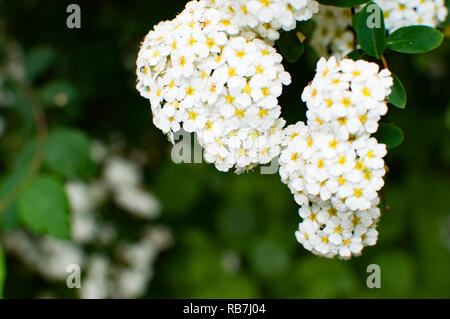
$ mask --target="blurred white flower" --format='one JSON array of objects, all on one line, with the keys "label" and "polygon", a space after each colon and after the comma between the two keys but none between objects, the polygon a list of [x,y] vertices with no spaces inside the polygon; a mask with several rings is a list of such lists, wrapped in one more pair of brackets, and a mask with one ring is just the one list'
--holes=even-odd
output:
[{"label": "blurred white flower", "polygon": [[[168,248],[174,242],[170,231],[162,225],[146,225],[138,231],[138,238],[134,240],[125,240],[119,237],[118,231],[112,221],[108,219],[107,212],[102,212],[103,204],[108,204],[108,200],[113,200],[118,207],[128,214],[147,220],[154,220],[159,214],[161,209],[159,200],[150,192],[145,190],[141,183],[143,171],[137,161],[142,162],[139,155],[131,159],[112,154],[119,149],[115,146],[107,147],[97,142],[93,147],[93,156],[101,149],[101,156],[97,156],[98,163],[104,168],[98,179],[87,182],[76,180],[67,182],[65,187],[71,209],[71,233],[72,241],[64,241],[49,237],[38,237],[22,231],[16,231],[5,234],[1,239],[6,250],[15,254],[26,264],[46,279],[65,282],[67,275],[67,266],[73,264],[80,265],[82,272],[81,289],[76,291],[81,298],[95,299],[100,298],[135,298],[144,294],[153,276],[153,266],[160,252]],[[105,247],[113,248],[113,256],[105,253]]]},{"label": "blurred white flower", "polygon": [[147,218],[153,218],[159,215],[160,209],[160,204],[156,197],[152,194],[148,192],[144,191],[137,187],[131,187],[127,188],[118,188],[115,194],[115,200],[118,206],[129,212],[134,214],[140,217]]},{"label": "blurred white flower", "polygon": [[128,187],[137,185],[140,181],[139,167],[135,163],[116,156],[115,157],[107,158],[105,163],[104,174],[105,180],[113,189],[117,187]]}]

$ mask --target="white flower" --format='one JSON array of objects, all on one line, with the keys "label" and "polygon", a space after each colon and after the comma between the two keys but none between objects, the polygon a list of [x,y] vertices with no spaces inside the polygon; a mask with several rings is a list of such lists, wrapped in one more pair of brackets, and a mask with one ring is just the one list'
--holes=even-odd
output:
[{"label": "white flower", "polygon": [[386,99],[391,92],[393,80],[389,71],[385,70],[380,71],[377,64],[361,60],[355,61],[348,59],[337,61],[333,56],[328,60],[321,58],[318,63],[316,75],[312,82],[305,88],[302,94],[302,100],[308,104],[308,125],[314,129],[326,125],[339,140],[353,140],[361,136],[374,133],[378,126],[377,122],[387,111]]},{"label": "white flower", "polygon": [[298,229],[295,234],[297,240],[306,249],[317,255],[331,258],[336,256],[342,259],[347,259],[353,256],[359,256],[364,246],[371,246],[376,243],[377,237],[376,224],[380,215],[378,208],[372,208],[368,210],[359,210],[355,212],[346,211],[340,212],[334,208],[333,204],[328,201],[320,201],[307,205],[303,205],[299,210],[299,214],[302,219]]},{"label": "white flower", "polygon": [[132,162],[120,157],[116,156],[107,159],[104,170],[104,177],[106,182],[113,188],[118,186],[123,187],[127,187],[134,186],[140,182],[139,166]]},{"label": "white flower", "polygon": [[377,130],[379,118],[387,112],[386,99],[390,92],[393,81],[389,70],[380,71],[378,65],[364,61],[340,60],[332,57],[327,60],[323,58],[318,62],[316,75],[311,83],[304,90],[302,96],[308,107],[307,115],[308,126],[301,122],[289,126],[284,130],[283,147],[279,159],[281,180],[286,183],[293,194],[296,202],[301,205],[300,214],[302,221],[296,234],[297,240],[308,250],[318,255],[331,258],[337,256],[344,259],[359,255],[364,246],[375,244],[377,236],[375,228],[380,214],[378,207],[379,201],[377,193],[384,185],[383,177],[385,173],[383,158],[386,154],[386,146],[369,135]]},{"label": "white flower", "polygon": [[[278,98],[281,94],[283,85],[288,85],[292,80],[281,64],[282,58],[273,47],[255,35],[245,23],[250,23],[255,27],[262,22],[252,16],[251,10],[247,10],[248,1],[234,0],[214,1],[190,1],[184,11],[171,21],[158,24],[145,38],[137,59],[137,88],[144,97],[150,99],[154,124],[173,140],[173,134],[182,128],[187,131],[196,133],[200,144],[205,150],[205,159],[225,171],[234,166],[240,172],[250,169],[259,163],[267,163],[280,153],[282,137],[274,138],[272,130],[280,131],[279,123],[285,123],[280,118],[281,109],[278,103]],[[310,5],[313,1],[300,2],[283,0],[274,2],[273,7],[277,17],[281,17],[282,10],[287,10],[289,4],[295,12],[305,10],[315,10]],[[247,19],[240,20],[240,15],[247,15]]]},{"label": "white flower", "polygon": [[448,12],[444,0],[394,0],[396,1],[388,0],[376,0],[375,2],[380,6],[384,14],[386,29],[391,33],[397,29],[405,26],[418,25],[425,25],[435,27],[441,22],[445,21]]},{"label": "white flower", "polygon": [[227,7],[232,10],[235,15],[234,21],[238,24],[240,28],[250,28],[257,31],[260,36],[270,41],[278,39],[279,35],[277,31],[280,29],[287,31],[294,29],[296,25],[296,21],[305,21],[311,19],[312,15],[318,12],[318,2],[311,0],[227,0],[223,1],[215,1]]},{"label": "white flower", "polygon": [[349,27],[352,23],[350,8],[343,8],[321,5],[319,7],[319,13],[312,18],[316,21],[316,27],[311,37],[311,46],[322,56],[330,56],[330,54],[341,58],[353,50],[353,42],[354,36]]},{"label": "white flower", "polygon": [[[342,58],[354,49],[354,36],[350,28],[352,24],[351,12],[349,8],[340,8],[329,6],[319,5],[319,13],[312,18],[316,21],[316,27],[311,37],[311,44],[321,56],[327,57],[331,55]],[[445,4],[445,0],[374,0],[383,10],[384,16],[385,26],[389,34],[402,27],[416,25],[425,25],[435,27],[446,20],[448,10]],[[363,5],[356,9],[360,10],[366,5]]]},{"label": "white flower", "polygon": [[115,200],[118,205],[127,211],[140,217],[149,218],[154,218],[159,214],[160,210],[160,204],[154,195],[139,188],[135,187],[128,187],[126,188],[119,188],[115,195]]}]

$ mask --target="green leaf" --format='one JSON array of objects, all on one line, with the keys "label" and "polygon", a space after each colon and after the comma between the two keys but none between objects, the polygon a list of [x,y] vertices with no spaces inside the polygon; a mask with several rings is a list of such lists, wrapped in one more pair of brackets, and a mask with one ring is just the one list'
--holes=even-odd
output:
[{"label": "green leaf", "polygon": [[19,214],[18,216],[17,206],[15,202],[13,202],[5,211],[0,214],[0,233],[5,233],[13,230],[17,227],[18,227],[20,223]]},{"label": "green leaf", "polygon": [[353,291],[357,291],[358,283],[359,279],[348,263],[335,259],[327,259],[310,256],[304,256],[301,261],[294,265],[288,275],[288,280],[287,285],[290,289],[289,296],[302,299],[309,298],[340,298],[346,295]]},{"label": "green leaf", "polygon": [[304,46],[302,42],[298,38],[294,30],[289,32],[282,32],[279,39],[277,43],[280,51],[284,58],[290,63],[294,63],[303,55],[304,51]]},{"label": "green leaf", "polygon": [[55,106],[59,107],[63,107],[71,103],[75,100],[77,94],[74,87],[70,83],[63,81],[53,81],[48,84],[41,89],[39,93],[41,101],[44,106],[51,107]]},{"label": "green leaf", "polygon": [[376,58],[381,58],[384,52],[386,43],[386,32],[384,22],[383,13],[380,7],[371,0],[353,19],[353,27],[356,33],[358,42],[365,53]]},{"label": "green leaf", "polygon": [[62,184],[53,178],[46,176],[37,176],[30,184],[20,195],[18,199],[18,208],[21,221],[29,229],[37,233],[44,234],[48,234],[58,238],[62,238],[66,239],[70,237],[69,220],[69,205]]},{"label": "green leaf", "polygon": [[316,21],[311,19],[312,20],[297,22],[296,31],[300,31],[302,34],[308,38],[311,37],[316,27]]},{"label": "green leaf", "polygon": [[394,148],[400,145],[404,139],[404,135],[401,129],[396,126],[392,124],[381,123],[377,132],[376,135],[377,140],[381,143],[385,143],[388,148]]},{"label": "green leaf", "polygon": [[444,36],[440,31],[428,26],[407,26],[409,27],[404,27],[397,30],[390,35],[387,40],[387,47],[391,50],[403,53],[414,54],[426,53],[440,46],[443,41]]},{"label": "green leaf", "polygon": [[417,262],[408,252],[391,250],[389,251],[385,251],[381,254],[373,258],[373,263],[379,265],[381,269],[381,289],[374,289],[374,292],[381,293],[384,298],[408,298],[415,287],[414,286],[418,281],[416,266]]},{"label": "green leaf", "polygon": [[354,7],[368,2],[370,0],[317,0],[319,3],[327,5],[331,5],[339,7]]},{"label": "green leaf", "polygon": [[392,74],[393,80],[394,80],[394,84],[392,88],[392,91],[388,99],[388,102],[397,107],[401,109],[404,109],[406,105],[407,99],[407,97],[405,89],[399,78],[394,74]]},{"label": "green leaf", "polygon": [[28,53],[25,63],[25,68],[28,76],[32,79],[34,79],[41,75],[50,68],[54,61],[56,57],[56,53],[55,53],[54,49],[48,46],[41,46],[35,48]]},{"label": "green leaf", "polygon": [[0,299],[3,298],[3,289],[6,276],[6,265],[3,251],[1,245],[0,247]]},{"label": "green leaf", "polygon": [[268,239],[264,239],[257,242],[251,252],[251,259],[250,261],[256,272],[261,275],[267,277],[282,273],[288,266],[289,256],[285,249],[276,243]]},{"label": "green leaf", "polygon": [[359,60],[364,58],[365,53],[361,49],[357,49],[351,52],[346,55],[346,58],[351,59],[355,61]]},{"label": "green leaf", "polygon": [[4,176],[0,182],[0,229],[4,228],[5,224],[11,225],[11,220],[5,215],[12,214],[12,207],[19,193],[24,186],[23,185],[30,176],[32,171],[31,167],[33,158],[35,157],[37,152],[41,151],[42,144],[32,139],[28,144],[16,158],[14,164],[9,173]]},{"label": "green leaf", "polygon": [[69,178],[89,176],[95,171],[95,165],[92,160],[90,154],[90,141],[87,135],[80,131],[69,128],[55,128],[50,134],[46,143],[44,161],[46,166],[52,170]]}]

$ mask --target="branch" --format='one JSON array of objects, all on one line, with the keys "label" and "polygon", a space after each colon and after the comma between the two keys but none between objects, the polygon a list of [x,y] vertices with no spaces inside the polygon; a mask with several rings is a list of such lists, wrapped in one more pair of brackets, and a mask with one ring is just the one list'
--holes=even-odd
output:
[{"label": "branch", "polygon": [[383,54],[381,57],[381,60],[385,69],[389,69],[386,58],[385,58]]},{"label": "branch", "polygon": [[47,127],[47,122],[45,114],[39,100],[38,96],[34,90],[29,84],[16,81],[12,82],[19,87],[30,102],[32,114],[36,125],[36,135],[38,142],[38,147],[33,156],[30,162],[27,174],[10,189],[0,201],[0,217],[14,201],[20,193],[34,177],[39,172],[42,165],[44,154],[44,150],[43,146],[46,139],[48,130]]},{"label": "branch", "polygon": [[[356,50],[357,48],[357,39],[356,32],[353,27],[354,26],[352,26],[353,40],[353,49]],[[354,17],[356,13],[355,11],[355,7],[352,7],[351,10],[352,20],[353,22],[353,17]]]}]

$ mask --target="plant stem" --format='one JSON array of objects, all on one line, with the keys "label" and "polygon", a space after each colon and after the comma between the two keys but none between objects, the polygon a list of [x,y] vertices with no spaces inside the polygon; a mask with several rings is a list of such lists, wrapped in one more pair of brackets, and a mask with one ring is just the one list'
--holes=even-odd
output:
[{"label": "plant stem", "polygon": [[[353,49],[356,50],[357,48],[357,39],[356,32],[352,26],[353,40]],[[352,7],[351,10],[352,20],[353,22],[353,17],[354,17],[356,13],[355,11],[355,7]]]},{"label": "plant stem", "polygon": [[383,54],[381,57],[381,60],[383,64],[384,68],[389,69],[386,58],[385,58]]},{"label": "plant stem", "polygon": [[0,201],[0,217],[4,212],[14,201],[20,193],[34,177],[39,172],[42,165],[44,154],[44,143],[47,137],[48,130],[46,117],[37,95],[33,88],[26,82],[13,81],[15,85],[20,88],[31,104],[31,110],[36,126],[36,135],[38,142],[38,147],[30,161],[30,163],[26,175],[11,188]]}]

